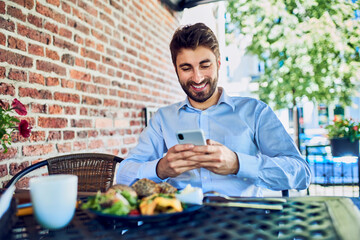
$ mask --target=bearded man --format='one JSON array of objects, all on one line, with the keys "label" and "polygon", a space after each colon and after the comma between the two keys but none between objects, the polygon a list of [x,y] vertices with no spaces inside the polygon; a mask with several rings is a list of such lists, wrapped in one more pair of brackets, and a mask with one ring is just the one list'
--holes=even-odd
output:
[{"label": "bearded man", "polygon": [[[173,64],[180,84],[187,96],[185,100],[159,109],[153,116],[148,125],[140,135],[138,144],[121,163],[118,170],[116,179],[117,183],[130,185],[138,179],[147,178],[157,182],[162,182],[166,181],[178,189],[184,189],[188,183],[195,187],[199,187],[204,191],[215,191],[234,196],[262,196],[262,190],[266,188],[271,190],[306,189],[310,183],[310,170],[307,163],[300,154],[294,142],[269,106],[263,102],[253,98],[243,97],[231,97],[226,94],[223,88],[217,86],[220,63],[219,44],[212,30],[202,23],[184,26],[176,30],[170,44],[170,48]],[[176,131],[190,129],[202,129],[207,139],[207,145],[197,146],[190,144],[177,144]]]}]

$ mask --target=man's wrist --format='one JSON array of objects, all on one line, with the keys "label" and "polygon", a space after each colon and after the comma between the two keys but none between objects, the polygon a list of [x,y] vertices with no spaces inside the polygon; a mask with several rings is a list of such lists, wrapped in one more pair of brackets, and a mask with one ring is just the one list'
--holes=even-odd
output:
[{"label": "man's wrist", "polygon": [[165,180],[166,176],[163,176],[162,173],[160,164],[162,159],[164,158],[161,158],[158,162],[156,168],[156,173],[159,178],[163,180],[164,178]]}]

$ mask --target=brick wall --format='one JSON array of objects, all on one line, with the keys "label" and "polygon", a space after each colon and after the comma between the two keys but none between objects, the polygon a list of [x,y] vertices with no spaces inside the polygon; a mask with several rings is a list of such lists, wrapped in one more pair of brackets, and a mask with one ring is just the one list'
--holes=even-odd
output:
[{"label": "brick wall", "polygon": [[[157,107],[177,101],[184,97],[173,69],[168,46],[172,33],[179,23],[177,14],[168,10],[159,0],[0,0],[0,98],[9,104],[15,97],[27,106],[28,114],[25,118],[29,120],[33,129],[30,139],[25,139],[15,134],[13,143],[6,154],[0,153],[0,187],[19,171],[34,163],[52,156],[82,152],[100,152],[109,153],[125,157],[130,149],[136,144],[138,136],[144,126],[143,106]],[[28,187],[28,177],[18,182],[18,187]],[[29,177],[45,173],[46,168],[29,175]]]}]

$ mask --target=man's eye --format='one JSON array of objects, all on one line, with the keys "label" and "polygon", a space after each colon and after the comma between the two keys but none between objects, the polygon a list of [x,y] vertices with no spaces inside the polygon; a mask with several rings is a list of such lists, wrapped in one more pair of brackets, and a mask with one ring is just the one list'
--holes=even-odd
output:
[{"label": "man's eye", "polygon": [[186,68],[188,67],[184,68],[180,68],[184,71],[188,71],[192,68]]},{"label": "man's eye", "polygon": [[211,66],[209,65],[202,65],[201,68],[204,69],[209,68]]}]

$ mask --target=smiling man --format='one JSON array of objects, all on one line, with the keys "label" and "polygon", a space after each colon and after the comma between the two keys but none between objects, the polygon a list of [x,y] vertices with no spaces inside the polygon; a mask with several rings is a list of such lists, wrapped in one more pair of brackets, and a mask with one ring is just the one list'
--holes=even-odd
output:
[{"label": "smiling man", "polygon": [[[200,187],[204,192],[213,190],[233,196],[262,196],[262,189],[280,190],[293,189],[306,189],[310,182],[310,170],[308,164],[301,156],[294,143],[272,110],[264,103],[253,98],[237,97],[229,97],[222,88],[217,86],[220,63],[220,57],[218,41],[210,28],[201,23],[180,27],[174,34],[170,44],[170,49],[174,66],[179,82],[187,97],[184,101],[161,108],[156,113],[151,119],[148,127],[141,133],[138,145],[131,150],[127,158],[120,164],[117,175],[117,183],[131,184],[138,179],[147,178],[157,182],[167,181],[174,186],[181,189],[190,184],[194,187]],[[191,144],[177,144],[176,135],[177,130],[202,129],[207,139],[207,146],[195,146]]]}]

